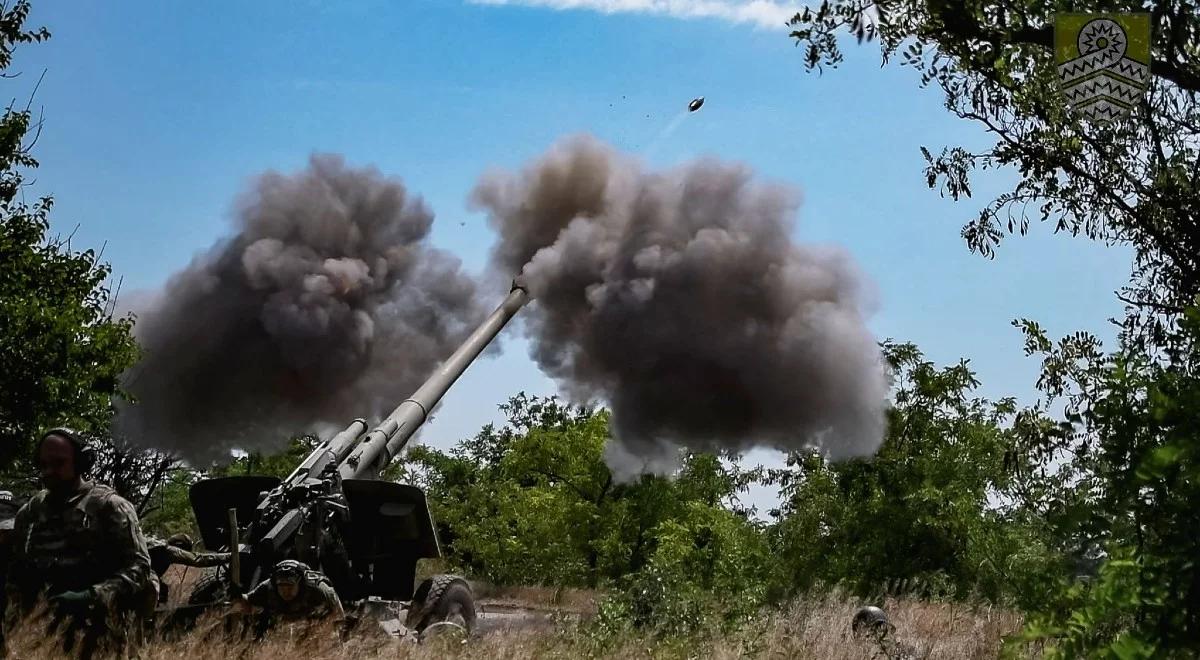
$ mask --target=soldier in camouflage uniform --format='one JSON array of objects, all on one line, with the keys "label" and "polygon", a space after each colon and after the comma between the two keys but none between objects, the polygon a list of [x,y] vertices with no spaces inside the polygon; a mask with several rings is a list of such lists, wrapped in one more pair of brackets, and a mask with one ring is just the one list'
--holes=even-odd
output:
[{"label": "soldier in camouflage uniform", "polygon": [[874,648],[872,658],[885,658],[889,660],[916,660],[927,656],[911,645],[897,640],[895,636],[896,626],[891,623],[883,610],[873,605],[859,608],[854,617],[851,628],[855,637],[864,642],[869,642]]},{"label": "soldier in camouflage uniform", "polygon": [[142,607],[141,616],[145,632],[156,628],[156,609],[158,605],[167,603],[169,595],[169,588],[163,577],[171,565],[180,565],[202,568],[219,566],[229,563],[230,553],[193,552],[192,540],[185,534],[175,534],[165,541],[157,538],[147,538],[147,546],[152,569],[148,577],[148,582],[142,596]]},{"label": "soldier in camouflage uniform", "polygon": [[175,565],[202,568],[221,566],[230,563],[230,553],[194,552],[192,540],[185,534],[175,534],[165,541],[155,538],[148,539],[147,544],[152,570],[151,577],[156,587],[156,602],[160,604],[167,601],[169,591],[163,577],[170,566]]},{"label": "soldier in camouflage uniform", "polygon": [[5,596],[5,579],[11,551],[11,544],[16,515],[19,507],[11,492],[7,491],[0,491],[0,658],[7,657],[4,633],[3,616],[6,609],[7,600]]},{"label": "soldier in camouflage uniform", "polygon": [[69,429],[54,429],[43,435],[36,453],[45,489],[34,496],[17,514],[14,532],[14,546],[6,585],[9,602],[9,622],[15,624],[28,617],[41,597],[45,596],[54,612],[50,630],[56,632],[65,625],[63,651],[70,652],[79,640],[81,657],[90,658],[101,645],[124,646],[125,625],[140,605],[139,598],[148,583],[150,560],[134,507],[110,488],[83,479],[94,459],[86,445]]},{"label": "soldier in camouflage uniform", "polygon": [[293,560],[284,560],[275,566],[270,579],[261,583],[247,594],[234,600],[235,611],[243,614],[260,613],[258,629],[259,637],[275,623],[305,621],[309,622],[332,621],[340,623],[344,620],[344,611],[340,600],[327,578],[319,572],[311,570],[306,564]]}]

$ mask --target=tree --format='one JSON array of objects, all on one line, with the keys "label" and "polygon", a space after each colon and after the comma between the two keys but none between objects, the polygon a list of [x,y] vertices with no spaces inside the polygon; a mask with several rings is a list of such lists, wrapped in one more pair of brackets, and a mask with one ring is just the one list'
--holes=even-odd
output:
[{"label": "tree", "polygon": [[393,478],[403,476],[426,487],[443,539],[458,559],[493,581],[504,583],[530,581],[561,585],[596,586],[608,576],[622,572],[612,564],[623,560],[611,555],[615,549],[609,538],[619,517],[618,490],[601,456],[607,436],[607,413],[563,406],[554,399],[532,398],[520,393],[501,406],[509,421],[501,430],[489,425],[473,438],[464,441],[447,454],[425,447],[413,448],[405,462],[387,475]]},{"label": "tree", "polygon": [[[658,523],[652,530],[653,548],[645,565],[616,583],[622,588],[619,599],[634,626],[654,628],[660,634],[687,636],[736,628],[757,613],[766,602],[769,570],[774,559],[760,524],[727,508],[707,505],[703,500],[683,500],[679,511]],[[707,471],[717,464],[703,459],[699,469]]]},{"label": "tree", "polygon": [[[68,424],[86,432],[106,432],[111,417],[113,397],[121,395],[118,377],[137,360],[137,348],[131,334],[132,318],[113,319],[107,282],[110,270],[93,250],[73,251],[69,240],[48,239],[51,198],[46,196],[31,204],[23,201],[24,172],[39,165],[30,153],[38,133],[30,137],[32,115],[27,104],[23,109],[11,104],[0,119],[0,265],[0,355],[4,356],[0,377],[0,466],[11,467],[14,460],[26,459],[37,434],[50,427]],[[23,0],[0,10],[0,72],[7,70],[16,45],[45,41],[50,35],[46,29],[27,30],[24,26],[31,5]]]},{"label": "tree", "polygon": [[[794,17],[792,37],[806,48],[806,65],[812,69],[841,62],[839,35],[852,35],[861,43],[878,39],[885,65],[900,53],[902,63],[920,72],[922,86],[934,83],[944,91],[947,110],[958,117],[976,122],[997,139],[991,148],[977,153],[957,146],[942,149],[938,155],[922,145],[928,185],[956,199],[970,196],[972,172],[1014,165],[1021,175],[1016,186],[993,201],[962,229],[969,248],[990,257],[1006,233],[1026,233],[1032,219],[1053,223],[1055,230],[1134,247],[1136,256],[1131,283],[1121,298],[1131,305],[1127,325],[1162,344],[1171,321],[1200,294],[1200,171],[1196,161],[1200,143],[1200,43],[1200,14],[1188,0],[1065,3],[1042,0],[839,0],[824,2],[815,10],[807,9]],[[1151,12],[1153,26],[1151,88],[1130,118],[1103,127],[1083,123],[1064,107],[1054,64],[1054,16],[1058,11]]]},{"label": "tree", "polygon": [[[880,42],[885,65],[896,54],[943,90],[950,113],[979,123],[997,138],[992,148],[978,154],[956,146],[935,155],[925,147],[927,184],[957,199],[970,196],[973,170],[1013,165],[1021,174],[1015,188],[993,201],[962,232],[970,248],[989,256],[1006,233],[1026,232],[1032,218],[1053,222],[1055,230],[1134,247],[1135,259],[1131,281],[1120,297],[1129,305],[1118,351],[1106,356],[1093,336],[1077,332],[1054,345],[1034,322],[1016,322],[1027,334],[1027,352],[1045,357],[1039,388],[1066,403],[1065,420],[1055,424],[1041,411],[1029,411],[1015,431],[1016,453],[1036,469],[1013,494],[1069,557],[1102,562],[1093,582],[1066,579],[1034,630],[1058,639],[1064,655],[1103,653],[1124,657],[1194,656],[1200,610],[1200,582],[1192,559],[1198,550],[1189,530],[1195,529],[1197,327],[1191,310],[1200,292],[1200,165],[1197,161],[1200,129],[1200,16],[1192,2],[1171,0],[1069,4],[1023,0],[951,2],[947,0],[846,1],[799,13],[792,22],[810,68],[840,62],[839,33]],[[1064,12],[1148,12],[1152,23],[1150,89],[1130,117],[1101,126],[1085,124],[1066,109],[1058,92],[1053,54],[1054,14]]]},{"label": "tree", "polygon": [[291,437],[285,447],[279,451],[271,454],[265,454],[259,451],[242,454],[223,464],[211,466],[207,473],[211,477],[251,475],[271,476],[283,479],[290,475],[321,442],[320,438],[312,434],[299,434]]},{"label": "tree", "polygon": [[196,535],[198,531],[192,509],[189,494],[192,485],[206,476],[201,472],[181,467],[170,472],[165,480],[147,500],[147,505],[144,512],[139,514],[143,530],[147,533],[165,538],[177,533]]},{"label": "tree", "polygon": [[[730,540],[740,532],[761,540],[762,534],[749,521],[750,512],[736,505],[736,496],[757,479],[758,471],[745,471],[707,454],[688,455],[676,479],[647,476],[632,484],[616,484],[602,456],[609,437],[608,411],[566,407],[552,398],[527,397],[522,392],[500,407],[509,418],[502,429],[490,425],[447,452],[419,446],[411,449],[404,461],[388,469],[386,477],[413,482],[426,488],[441,540],[452,558],[476,574],[498,583],[538,583],[592,588],[625,584],[625,578],[652,565],[685,576],[704,591],[734,589],[727,578],[732,554],[717,552],[717,548],[738,549],[750,542]],[[709,567],[696,573],[676,569],[703,563],[702,557],[709,557]],[[669,537],[676,548],[668,561],[660,541]],[[709,549],[693,557],[680,548],[688,544]]]},{"label": "tree", "polygon": [[842,583],[862,595],[899,590],[960,598],[979,595],[994,601],[1030,599],[1026,577],[1034,565],[1045,565],[1047,553],[1026,552],[1019,564],[1012,563],[1014,547],[1028,546],[1028,536],[1014,508],[992,502],[1008,491],[1015,468],[1010,450],[1014,443],[1009,425],[1017,409],[1011,398],[994,403],[970,395],[978,383],[965,362],[940,369],[929,363],[913,345],[885,342],[883,347],[896,381],[884,444],[874,457],[831,464],[816,454],[791,454],[788,468],[772,471],[772,482],[779,484],[782,503],[772,530],[775,555],[782,559],[776,588],[789,596],[820,584]]},{"label": "tree", "polygon": [[1178,321],[1177,334],[1185,339],[1184,350],[1168,361],[1155,359],[1141,342],[1124,341],[1113,354],[1103,355],[1093,337],[1074,335],[1053,344],[1036,324],[1026,322],[1027,352],[1043,356],[1043,375],[1039,384],[1050,396],[1065,399],[1067,420],[1064,432],[1026,436],[1026,453],[1050,453],[1067,458],[1062,470],[1071,478],[1053,490],[1052,521],[1063,538],[1081,537],[1091,540],[1107,557],[1094,584],[1062,583],[1062,602],[1036,616],[1029,637],[1049,638],[1057,644],[1053,657],[1093,656],[1101,651],[1121,657],[1194,657],[1200,650],[1200,567],[1195,563],[1200,547],[1195,531],[1200,525],[1200,397],[1200,310],[1192,308]]},{"label": "tree", "polygon": [[153,507],[153,498],[159,489],[180,467],[179,461],[171,456],[153,450],[135,446],[117,439],[106,438],[92,438],[90,444],[97,449],[97,459],[93,474],[94,479],[110,486],[136,507],[140,517]]}]

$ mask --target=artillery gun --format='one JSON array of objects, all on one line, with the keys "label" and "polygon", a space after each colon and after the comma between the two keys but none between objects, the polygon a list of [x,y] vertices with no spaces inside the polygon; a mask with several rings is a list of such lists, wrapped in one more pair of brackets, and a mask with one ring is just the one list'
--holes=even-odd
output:
[{"label": "artillery gun", "polygon": [[372,616],[394,635],[409,631],[419,634],[431,626],[450,621],[471,630],[476,616],[470,585],[457,576],[435,576],[415,586],[417,560],[441,557],[441,548],[424,492],[415,486],[380,480],[380,473],[404,447],[452,385],[529,299],[526,290],[515,281],[509,295],[421,387],[371,430],[364,419],[356,419],[342,431],[321,442],[285,480],[264,476],[237,476],[202,480],[191,487],[189,496],[205,547],[231,552],[231,567],[216,571],[199,581],[189,597],[189,610],[225,602],[232,593],[244,593],[266,579],[276,562],[294,558],[327,575],[349,612]]}]

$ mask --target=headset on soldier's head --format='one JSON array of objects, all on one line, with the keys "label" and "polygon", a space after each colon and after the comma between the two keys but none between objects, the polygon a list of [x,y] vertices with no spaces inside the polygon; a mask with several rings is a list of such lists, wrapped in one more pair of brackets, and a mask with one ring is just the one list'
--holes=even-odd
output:
[{"label": "headset on soldier's head", "polygon": [[296,560],[289,559],[278,562],[272,571],[271,580],[275,585],[281,582],[302,583],[306,574],[310,569],[306,564]]},{"label": "headset on soldier's head", "polygon": [[74,449],[74,459],[76,473],[82,476],[87,474],[94,467],[96,458],[95,449],[82,440],[74,430],[64,427],[57,427],[44,432],[37,446],[40,450],[41,443],[52,434],[67,439]]}]

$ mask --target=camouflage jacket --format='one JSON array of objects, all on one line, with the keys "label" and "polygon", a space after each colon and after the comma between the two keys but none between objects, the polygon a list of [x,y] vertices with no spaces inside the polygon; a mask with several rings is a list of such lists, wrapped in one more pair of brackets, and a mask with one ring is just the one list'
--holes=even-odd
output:
[{"label": "camouflage jacket", "polygon": [[111,610],[116,604],[132,602],[149,582],[150,560],[135,508],[109,487],[84,481],[78,490],[65,498],[53,497],[45,490],[34,496],[17,514],[7,587],[11,602],[27,607],[39,593],[53,594],[91,588],[104,606]]},{"label": "camouflage jacket", "polygon": [[341,602],[335,591],[326,578],[318,572],[311,571],[306,574],[304,582],[296,598],[290,601],[284,601],[278,594],[270,580],[261,583],[245,596],[251,606],[263,609],[268,616],[276,616],[285,621],[332,618],[339,619],[343,618],[344,612]]},{"label": "camouflage jacket", "polygon": [[170,545],[163,541],[155,539],[148,542],[148,549],[152,570],[156,576],[161,577],[171,565],[181,565],[200,568],[220,566],[228,563],[230,557],[229,553],[194,552]]}]

